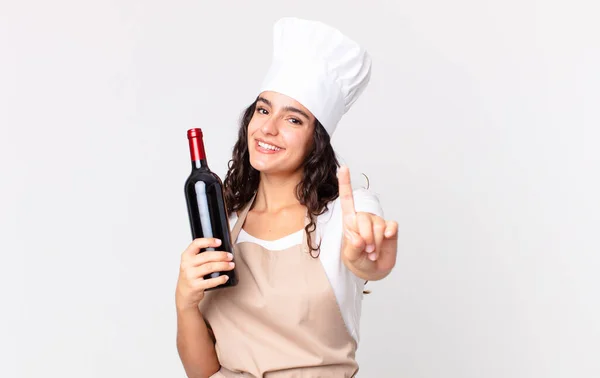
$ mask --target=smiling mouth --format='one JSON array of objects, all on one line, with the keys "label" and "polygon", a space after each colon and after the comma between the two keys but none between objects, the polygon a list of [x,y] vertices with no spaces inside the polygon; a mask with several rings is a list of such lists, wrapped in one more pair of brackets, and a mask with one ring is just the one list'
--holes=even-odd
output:
[{"label": "smiling mouth", "polygon": [[282,148],[266,143],[262,141],[257,141],[258,146],[262,148],[267,150],[276,152],[282,150]]}]

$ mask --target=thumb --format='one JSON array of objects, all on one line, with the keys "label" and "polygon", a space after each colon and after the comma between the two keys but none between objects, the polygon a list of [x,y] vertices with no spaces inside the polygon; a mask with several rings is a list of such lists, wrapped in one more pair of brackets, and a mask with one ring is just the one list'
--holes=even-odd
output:
[{"label": "thumb", "polygon": [[351,261],[358,259],[365,248],[366,244],[362,237],[356,232],[350,229],[346,228],[344,230],[344,236],[345,240],[344,247],[344,252],[347,258]]}]

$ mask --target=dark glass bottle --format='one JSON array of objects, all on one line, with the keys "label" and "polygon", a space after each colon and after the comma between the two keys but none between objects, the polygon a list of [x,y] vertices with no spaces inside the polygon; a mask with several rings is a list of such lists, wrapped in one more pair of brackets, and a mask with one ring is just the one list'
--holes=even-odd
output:
[{"label": "dark glass bottle", "polygon": [[[194,128],[187,131],[192,167],[191,172],[185,183],[185,194],[190,225],[193,239],[200,238],[218,238],[223,243],[217,248],[210,248],[201,249],[200,253],[214,250],[230,252],[235,256],[231,239],[228,217],[223,194],[223,185],[221,179],[209,169],[207,164],[201,128]],[[217,288],[236,286],[239,281],[235,269],[230,271],[218,272],[205,276],[205,279],[213,278],[223,275],[228,275],[229,279],[223,284],[216,287]]]}]

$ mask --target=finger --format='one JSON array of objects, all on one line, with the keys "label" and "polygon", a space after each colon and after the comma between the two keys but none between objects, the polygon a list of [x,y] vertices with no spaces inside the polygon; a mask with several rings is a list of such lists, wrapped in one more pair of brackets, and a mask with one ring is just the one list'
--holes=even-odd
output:
[{"label": "finger", "polygon": [[223,284],[228,281],[229,277],[226,275],[222,275],[217,277],[208,279],[198,279],[194,281],[192,285],[195,289],[200,290],[207,290]]},{"label": "finger", "polygon": [[223,272],[232,270],[235,266],[235,262],[210,262],[194,268],[190,270],[190,277],[188,278],[195,279],[200,278],[216,272]]},{"label": "finger", "polygon": [[341,166],[338,172],[338,181],[339,193],[342,209],[342,213],[345,219],[349,215],[353,215],[356,213],[355,211],[353,193],[350,177],[349,169],[345,166]]},{"label": "finger", "polygon": [[386,239],[397,239],[398,226],[397,222],[393,221],[387,221],[386,224],[386,228],[384,234],[384,235]]},{"label": "finger", "polygon": [[198,238],[193,240],[191,244],[185,250],[182,255],[186,257],[191,257],[197,255],[201,249],[211,247],[217,247],[221,245],[221,240],[214,238]]},{"label": "finger", "polygon": [[375,251],[375,240],[373,234],[373,225],[370,214],[361,213],[357,213],[357,223],[360,236],[365,242],[365,250],[368,254]]},{"label": "finger", "polygon": [[229,261],[233,261],[233,256],[231,253],[222,251],[206,251],[208,252],[203,252],[193,256],[189,261],[191,266],[199,266],[210,262]]},{"label": "finger", "polygon": [[381,248],[384,237],[384,233],[386,229],[386,223],[384,219],[380,217],[376,217],[373,222],[373,232],[375,244],[375,252],[371,253],[369,257],[374,262],[379,256],[379,251],[381,251]]},{"label": "finger", "polygon": [[350,261],[354,261],[358,259],[361,255],[365,247],[365,243],[363,239],[357,233],[347,229],[344,230],[345,236],[344,252],[346,256]]}]

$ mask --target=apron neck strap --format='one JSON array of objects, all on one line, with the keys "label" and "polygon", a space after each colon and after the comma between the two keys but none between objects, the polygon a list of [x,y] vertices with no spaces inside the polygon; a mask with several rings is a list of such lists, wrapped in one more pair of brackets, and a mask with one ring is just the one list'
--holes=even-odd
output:
[{"label": "apron neck strap", "polygon": [[232,231],[231,237],[234,242],[235,243],[241,230],[246,218],[248,213],[250,209],[251,208],[256,196],[256,192],[252,197],[248,203],[242,210],[239,215],[237,220]]}]

